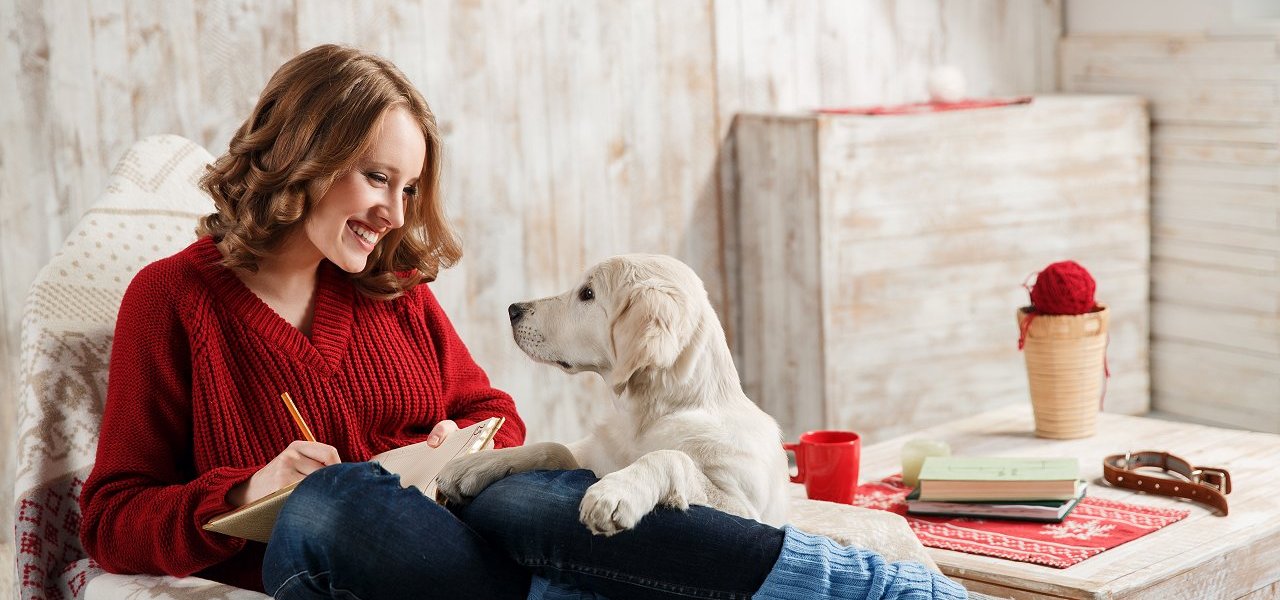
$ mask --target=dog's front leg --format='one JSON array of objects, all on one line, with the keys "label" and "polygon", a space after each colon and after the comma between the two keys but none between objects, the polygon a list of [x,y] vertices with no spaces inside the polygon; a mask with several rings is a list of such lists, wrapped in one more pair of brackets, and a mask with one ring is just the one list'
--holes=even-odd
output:
[{"label": "dog's front leg", "polygon": [[544,442],[518,447],[486,451],[460,456],[449,462],[441,471],[438,477],[438,490],[451,503],[463,504],[467,503],[494,482],[511,474],[542,469],[557,470],[578,469],[578,464],[572,453],[563,444]]},{"label": "dog's front leg", "polygon": [[647,453],[624,469],[607,474],[598,482],[588,488],[580,506],[580,521],[596,534],[612,535],[634,527],[642,518],[658,505],[687,509],[690,504],[705,503],[708,480],[688,454],[678,450],[664,449]]}]

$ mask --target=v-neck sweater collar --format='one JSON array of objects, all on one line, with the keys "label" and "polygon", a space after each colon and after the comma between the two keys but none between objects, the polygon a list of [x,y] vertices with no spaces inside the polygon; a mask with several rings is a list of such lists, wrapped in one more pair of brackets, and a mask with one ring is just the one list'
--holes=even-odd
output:
[{"label": "v-neck sweater collar", "polygon": [[207,280],[213,293],[254,330],[303,363],[327,373],[337,372],[352,337],[355,290],[348,276],[329,261],[323,259],[318,268],[310,339],[278,314],[242,282],[234,272],[222,264],[223,256],[210,236],[204,236],[190,247],[196,267]]}]

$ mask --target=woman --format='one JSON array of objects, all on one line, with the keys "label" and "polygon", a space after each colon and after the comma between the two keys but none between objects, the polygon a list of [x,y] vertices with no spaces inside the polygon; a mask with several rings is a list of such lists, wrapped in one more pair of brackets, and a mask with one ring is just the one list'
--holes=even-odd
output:
[{"label": "woman", "polygon": [[[585,597],[590,589],[610,597],[785,597],[804,586],[828,586],[827,593],[901,588],[920,597],[954,597],[959,587],[913,563],[888,564],[873,554],[701,508],[655,513],[630,533],[595,539],[576,520],[578,502],[594,478],[584,471],[530,473],[502,480],[455,514],[408,489],[367,458],[379,452],[424,439],[436,445],[454,430],[493,415],[508,419],[495,441],[498,447],[521,444],[526,433],[509,396],[491,387],[425,284],[460,258],[460,248],[443,215],[438,189],[442,148],[434,117],[420,94],[389,61],[348,48],[321,45],[290,60],[271,78],[255,109],[202,181],[218,209],[202,221],[193,245],[140,271],[127,290],[117,323],[97,462],[82,494],[82,540],[89,553],[109,572],[193,574],[286,598]],[[282,511],[268,546],[201,530],[206,520],[304,478]],[[288,391],[319,442],[302,441],[279,396]]]}]

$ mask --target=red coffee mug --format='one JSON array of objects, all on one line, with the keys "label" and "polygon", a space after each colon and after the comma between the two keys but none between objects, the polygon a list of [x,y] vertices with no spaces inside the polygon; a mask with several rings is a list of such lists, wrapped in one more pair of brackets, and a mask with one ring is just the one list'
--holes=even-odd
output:
[{"label": "red coffee mug", "polygon": [[792,483],[804,483],[807,495],[810,499],[852,504],[858,482],[861,442],[858,434],[850,431],[811,431],[801,435],[799,444],[783,443],[785,450],[794,452],[796,457],[797,475],[791,477]]}]

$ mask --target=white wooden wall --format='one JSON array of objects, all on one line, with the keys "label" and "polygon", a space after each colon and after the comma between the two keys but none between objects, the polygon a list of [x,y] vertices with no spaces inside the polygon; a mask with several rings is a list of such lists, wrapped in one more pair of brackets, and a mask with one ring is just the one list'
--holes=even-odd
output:
[{"label": "white wooden wall", "polygon": [[[727,127],[736,112],[923,99],[925,75],[933,65],[951,63],[965,69],[973,95],[1051,91],[1056,80],[1054,54],[1061,27],[1061,0],[698,0],[562,2],[503,0],[404,0],[340,1],[0,0],[0,117],[0,319],[4,333],[0,364],[0,440],[10,444],[19,319],[26,288],[101,187],[113,163],[131,142],[150,133],[177,132],[220,154],[272,71],[295,53],[325,41],[353,44],[389,57],[420,87],[442,121],[448,155],[445,185],[451,215],[459,226],[468,252],[460,266],[442,276],[436,288],[470,348],[498,385],[513,392],[537,439],[574,437],[595,412],[608,406],[603,387],[587,375],[572,379],[524,359],[509,340],[504,306],[513,301],[557,292],[571,284],[583,267],[614,252],[667,252],[688,261],[702,275],[718,309],[730,305],[732,239],[726,239],[717,164]],[[6,507],[13,453],[4,451],[2,504]],[[9,510],[0,510],[0,531],[11,532]]]},{"label": "white wooden wall", "polygon": [[1280,432],[1280,169],[1280,35],[1146,34],[1140,36],[1121,34],[1079,35],[1064,38],[1062,45],[1062,88],[1085,92],[1135,93],[1150,98],[1152,118],[1151,379],[1153,408],[1202,421],[1261,431]]}]

